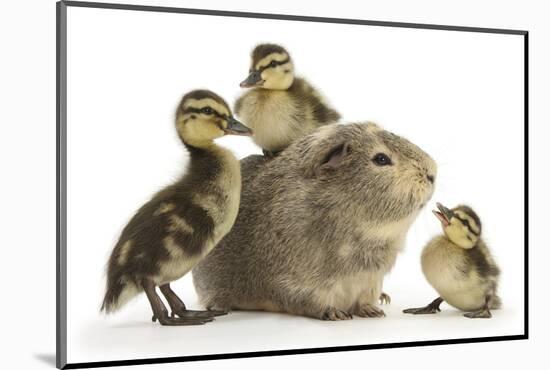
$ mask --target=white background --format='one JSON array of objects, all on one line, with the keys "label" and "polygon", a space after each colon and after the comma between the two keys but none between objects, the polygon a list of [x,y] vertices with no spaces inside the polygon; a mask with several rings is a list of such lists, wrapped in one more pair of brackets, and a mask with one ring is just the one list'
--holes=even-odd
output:
[{"label": "white background", "polygon": [[[54,231],[55,189],[54,160],[55,155],[54,108],[54,3],[41,2],[45,12],[39,13],[40,6],[28,10],[21,20],[11,15],[6,22],[2,22],[4,35],[18,34],[18,38],[6,40],[14,52],[6,53],[2,68],[3,78],[8,80],[8,89],[3,90],[6,113],[4,130],[9,134],[2,137],[3,164],[6,159],[7,179],[3,184],[7,212],[2,214],[2,225],[7,229],[5,274],[6,300],[13,296],[17,303],[2,307],[7,327],[2,334],[20,349],[10,351],[7,360],[34,367],[40,364],[50,367],[54,346]],[[544,43],[544,28],[541,11],[521,5],[500,5],[498,13],[494,4],[483,7],[462,2],[454,8],[442,9],[427,3],[422,6],[388,4],[377,8],[366,6],[362,9],[350,7],[309,9],[279,2],[264,7],[243,5],[232,9],[391,20],[497,27],[524,28],[531,30],[532,50],[531,71],[536,77],[537,84],[532,84],[531,102],[539,109],[532,111],[531,132],[537,153],[532,149],[533,163],[542,163],[543,153],[541,124],[543,120],[542,100],[547,89],[547,72],[535,66],[548,64],[548,56],[536,43]],[[543,313],[548,300],[541,290],[539,295],[533,290],[531,319],[535,320],[530,341],[438,347],[436,352],[429,348],[406,349],[261,359],[232,360],[224,363],[237,367],[250,367],[272,363],[274,367],[297,363],[325,367],[339,366],[342,362],[367,361],[374,366],[390,363],[411,363],[424,357],[429,352],[429,363],[435,363],[453,357],[452,363],[445,362],[446,367],[455,368],[470,364],[524,364],[526,359],[534,359],[546,336],[543,329],[546,325]],[[541,263],[548,257],[540,234],[533,234],[531,245],[531,275],[532,287],[537,288],[539,281],[547,281],[548,276]],[[531,194],[536,194],[538,207],[532,211],[541,211],[545,195],[536,191],[548,187],[543,183],[532,183]],[[220,363],[202,362],[202,368],[211,368]],[[534,219],[532,212],[531,225],[541,224],[544,218]],[[206,6],[186,1],[185,6]],[[499,127],[495,125],[494,134],[500,137]],[[337,106],[337,97],[327,94]],[[221,4],[211,3],[213,8],[222,8]],[[411,133],[406,135],[422,145]],[[388,290],[396,300],[398,293]],[[546,181],[538,172],[538,181]],[[404,133],[404,127],[400,127],[398,133]],[[399,264],[405,263],[404,255]],[[409,247],[410,254],[416,251]],[[221,326],[221,318],[216,325]]]},{"label": "white background", "polygon": [[[68,217],[68,362],[77,362],[346,345],[518,334],[523,334],[523,87],[523,36],[233,18],[68,7]],[[454,207],[459,201],[472,204],[484,222],[484,234],[503,271],[501,292],[505,307],[492,320],[470,321],[451,309],[438,317],[410,317],[399,312],[406,307],[425,305],[437,296],[423,278],[419,265],[420,250],[441,227],[428,208],[421,214],[410,233],[406,249],[383,287],[394,299],[385,319],[333,323],[269,313],[240,313],[217,319],[217,323],[193,328],[159,328],[150,321],[150,307],[144,295],[114,316],[107,319],[97,313],[104,292],[103,267],[121,230],[133,212],[155,192],[183,171],[187,157],[175,133],[173,118],[176,105],[184,92],[197,87],[209,87],[232,102],[240,90],[237,84],[247,75],[250,49],[260,41],[273,41],[285,45],[295,60],[297,71],[317,84],[343,115],[343,120],[373,120],[423,147],[440,165],[434,199]],[[240,157],[260,152],[247,137],[220,139]],[[197,306],[189,276],[173,285],[190,307]],[[517,155],[510,155],[510,148],[516,148]]]}]

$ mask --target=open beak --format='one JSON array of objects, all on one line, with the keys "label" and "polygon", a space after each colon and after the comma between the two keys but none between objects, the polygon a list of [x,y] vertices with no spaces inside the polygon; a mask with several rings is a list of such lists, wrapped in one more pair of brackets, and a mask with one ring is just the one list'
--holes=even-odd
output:
[{"label": "open beak", "polygon": [[444,206],[440,203],[436,203],[438,210],[434,210],[432,211],[444,226],[449,226],[450,224],[450,220],[453,216],[453,212],[449,209]]},{"label": "open beak", "polygon": [[227,117],[226,119],[227,123],[227,127],[222,131],[224,131],[226,135],[236,135],[251,136],[254,132],[249,128],[243,124],[232,117]]},{"label": "open beak", "polygon": [[257,71],[253,71],[249,75],[245,80],[240,83],[240,87],[244,88],[249,87],[260,86],[262,85],[264,81],[262,80],[261,73]]}]

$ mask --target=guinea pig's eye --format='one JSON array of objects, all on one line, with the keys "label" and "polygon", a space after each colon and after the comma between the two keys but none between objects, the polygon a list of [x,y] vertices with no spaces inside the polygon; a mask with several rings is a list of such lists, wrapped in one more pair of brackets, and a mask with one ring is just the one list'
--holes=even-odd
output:
[{"label": "guinea pig's eye", "polygon": [[200,112],[204,114],[205,114],[209,115],[213,113],[213,112],[212,108],[208,107],[203,107],[205,108],[201,108]]},{"label": "guinea pig's eye", "polygon": [[386,154],[382,153],[378,153],[372,159],[375,164],[379,166],[383,166],[392,165],[392,161],[391,160]]},{"label": "guinea pig's eye", "polygon": [[273,60],[273,62],[272,60],[269,64],[269,67],[273,68],[277,66],[277,62]]}]

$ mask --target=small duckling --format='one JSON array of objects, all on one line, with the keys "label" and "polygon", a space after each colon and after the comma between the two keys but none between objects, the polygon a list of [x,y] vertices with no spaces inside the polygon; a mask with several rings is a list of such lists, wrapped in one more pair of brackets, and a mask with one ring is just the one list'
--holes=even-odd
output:
[{"label": "small duckling", "polygon": [[338,121],[341,115],[327,104],[318,92],[305,79],[294,77],[294,66],[289,54],[283,47],[273,44],[260,44],[253,49],[251,56],[252,61],[249,75],[239,86],[251,89],[245,93],[236,101],[234,109],[237,116],[248,124],[255,132],[253,141],[264,150],[264,154],[271,156],[284,149],[296,139],[310,133],[317,127]]},{"label": "small duckling", "polygon": [[440,311],[439,305],[444,301],[452,306],[466,312],[464,316],[470,318],[488,318],[492,317],[490,309],[499,309],[502,302],[496,293],[500,271],[495,262],[487,246],[481,238],[481,222],[478,216],[470,207],[463,205],[457,206],[451,210],[437,202],[438,211],[432,211],[441,222],[444,234],[433,239],[424,248],[421,259],[423,273],[428,281],[441,296],[425,307],[406,309],[403,313],[420,314],[430,314]]},{"label": "small duckling", "polygon": [[[198,325],[213,320],[213,316],[227,314],[222,311],[197,311],[187,310],[185,305],[171,288],[170,283],[182,277],[208,254],[231,228],[236,218],[239,206],[241,189],[240,164],[230,151],[215,144],[213,140],[225,135],[251,135],[251,130],[233,118],[227,103],[219,96],[208,90],[193,90],[183,97],[176,111],[176,128],[180,138],[190,154],[189,170],[180,180],[157,193],[152,199],[140,208],[123,230],[108,262],[107,271],[107,287],[101,310],[108,313],[116,311],[131,298],[144,291],[150,303],[154,315],[153,321],[159,320],[161,325]],[[171,316],[156,291],[157,285],[171,308]]]}]

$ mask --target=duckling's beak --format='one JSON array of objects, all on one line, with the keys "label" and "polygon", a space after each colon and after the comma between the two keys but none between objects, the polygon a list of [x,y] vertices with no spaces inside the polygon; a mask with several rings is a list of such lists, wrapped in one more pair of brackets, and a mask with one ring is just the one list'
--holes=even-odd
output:
[{"label": "duckling's beak", "polygon": [[238,135],[251,136],[254,132],[249,128],[243,124],[232,117],[227,117],[226,119],[227,123],[227,127],[224,130],[225,134],[230,135]]},{"label": "duckling's beak", "polygon": [[245,80],[240,83],[240,87],[244,88],[249,87],[260,86],[262,85],[264,81],[262,80],[261,73],[258,71],[254,71],[249,74],[249,75]]},{"label": "duckling's beak", "polygon": [[444,206],[441,203],[437,202],[436,205],[439,211],[435,210],[432,211],[444,226],[449,226],[450,224],[450,220],[453,216],[453,212],[449,209]]}]

